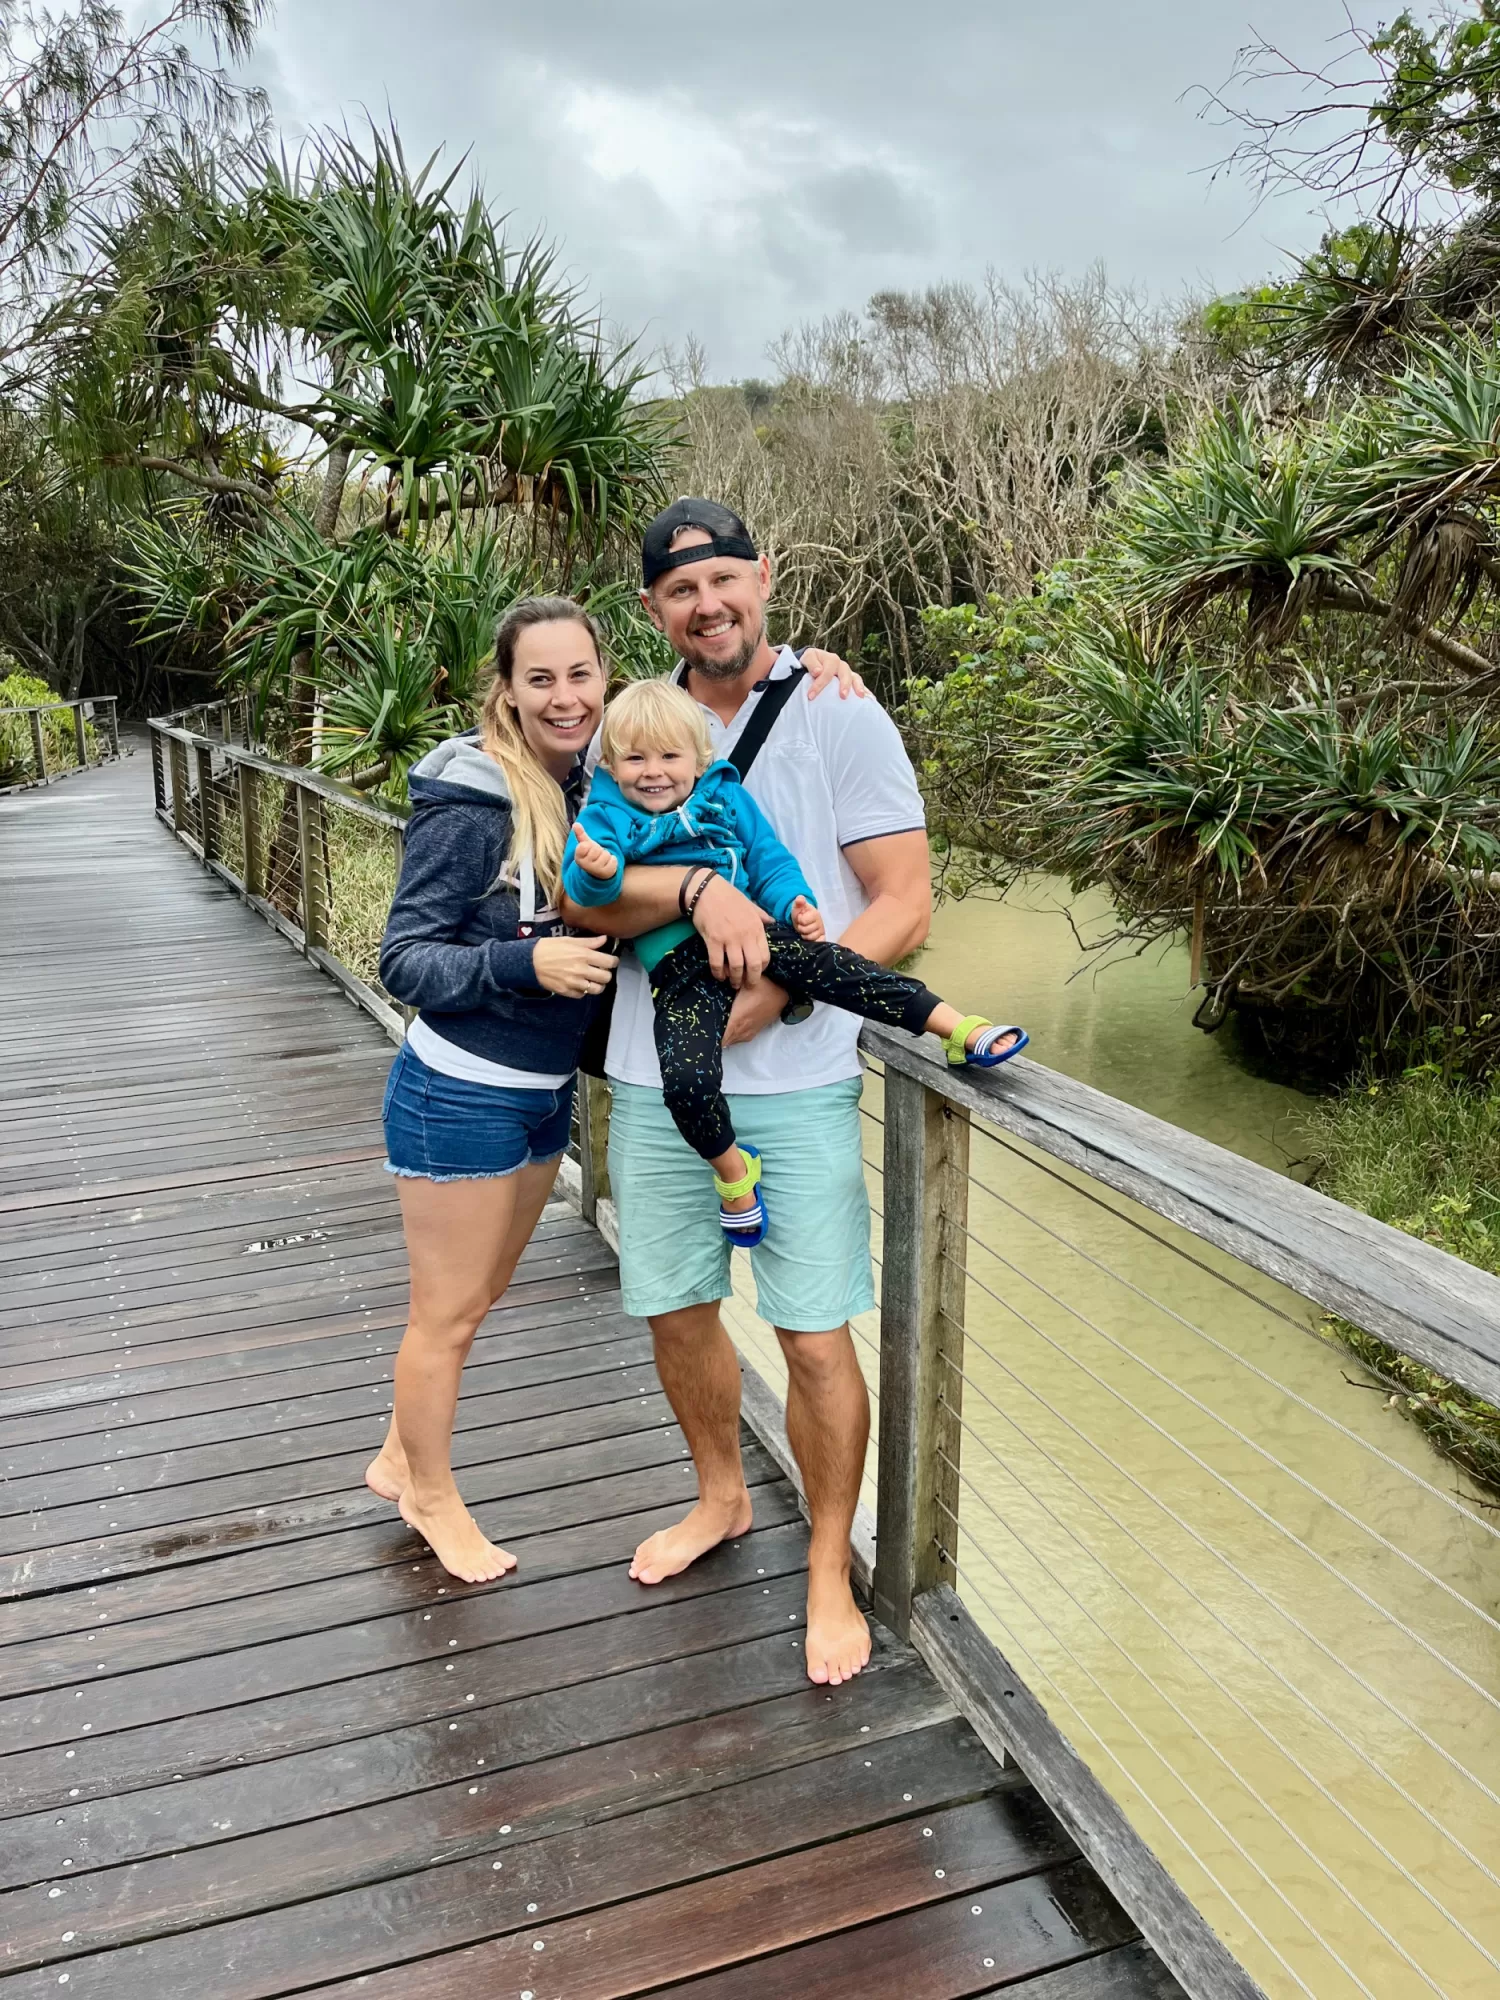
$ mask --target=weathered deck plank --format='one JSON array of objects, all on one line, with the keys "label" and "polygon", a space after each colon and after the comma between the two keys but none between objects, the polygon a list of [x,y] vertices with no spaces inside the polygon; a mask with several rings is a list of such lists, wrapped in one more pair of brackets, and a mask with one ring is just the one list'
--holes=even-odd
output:
[{"label": "weathered deck plank", "polygon": [[382,1033],[174,845],[151,816],[148,767],[138,759],[0,804],[0,1004],[7,1027],[0,1231],[0,1930],[3,1993],[254,1999],[298,1991],[455,1997],[482,1990],[601,1996],[653,1991],[960,1995],[997,1986],[1030,2000],[1167,2000],[1176,1991],[1028,1785],[995,1765],[910,1649],[880,1632],[869,1673],[836,1692],[806,1684],[800,1640],[805,1534],[792,1491],[761,1447],[746,1445],[757,1520],[741,1541],[655,1592],[631,1584],[624,1565],[643,1532],[692,1493],[686,1450],[655,1380],[645,1328],[623,1316],[608,1251],[574,1215],[551,1211],[471,1360],[454,1448],[468,1495],[521,1559],[517,1577],[485,1590],[456,1587],[359,1475],[384,1426],[406,1295],[398,1215],[380,1160],[379,1095],[390,1052]]}]

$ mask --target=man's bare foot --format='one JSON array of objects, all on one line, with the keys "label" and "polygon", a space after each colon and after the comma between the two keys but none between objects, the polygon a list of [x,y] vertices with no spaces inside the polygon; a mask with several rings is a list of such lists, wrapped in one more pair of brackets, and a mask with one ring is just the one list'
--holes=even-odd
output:
[{"label": "man's bare foot", "polygon": [[444,1569],[456,1578],[473,1584],[494,1580],[516,1567],[516,1558],[490,1542],[461,1501],[455,1489],[450,1496],[429,1507],[418,1507],[409,1489],[401,1494],[398,1504],[401,1516],[428,1544]]},{"label": "man's bare foot", "polygon": [[725,1540],[748,1532],[752,1524],[752,1503],[747,1489],[732,1503],[699,1501],[682,1521],[653,1534],[638,1546],[629,1573],[632,1579],[653,1585],[676,1575]]},{"label": "man's bare foot", "polygon": [[393,1502],[398,1501],[410,1479],[404,1452],[398,1442],[388,1438],[381,1451],[365,1469],[364,1480],[368,1487],[381,1498]]},{"label": "man's bare foot", "polygon": [[835,1686],[856,1676],[868,1662],[871,1648],[869,1628],[852,1595],[847,1573],[822,1576],[809,1572],[806,1650],[809,1678],[815,1683]]}]

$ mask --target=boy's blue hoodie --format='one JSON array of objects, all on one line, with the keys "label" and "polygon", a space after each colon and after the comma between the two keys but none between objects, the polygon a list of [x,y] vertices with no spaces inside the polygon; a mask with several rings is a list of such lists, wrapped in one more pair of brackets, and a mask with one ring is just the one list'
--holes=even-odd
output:
[{"label": "boy's blue hoodie", "polygon": [[[597,1000],[570,999],[547,992],[535,979],[531,960],[535,938],[519,937],[519,898],[514,885],[496,885],[513,835],[511,801],[504,774],[471,733],[446,740],[414,766],[408,782],[413,811],[407,825],[402,868],[380,951],[379,979],[395,1000],[417,1008],[423,1020],[441,1037],[488,1061],[545,1075],[572,1071]],[[534,927],[539,937],[563,928],[554,918]]]},{"label": "boy's blue hoodie", "polygon": [[[616,900],[625,864],[709,864],[763,908],[777,923],[790,924],[792,904],[799,895],[817,902],[794,856],[779,840],[772,825],[745,788],[734,765],[721,759],[705,769],[688,798],[671,811],[653,814],[631,804],[603,764],[595,770],[588,801],[580,813],[565,854],[563,888],[580,907],[596,907]],[[580,828],[622,864],[610,881],[601,881],[584,871],[575,858],[576,834]]]}]

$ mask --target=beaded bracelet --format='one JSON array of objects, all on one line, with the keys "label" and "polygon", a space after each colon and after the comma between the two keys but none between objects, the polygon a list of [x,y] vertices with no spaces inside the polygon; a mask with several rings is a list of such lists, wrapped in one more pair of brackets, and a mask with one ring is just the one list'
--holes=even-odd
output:
[{"label": "beaded bracelet", "polygon": [[692,921],[698,904],[710,881],[716,878],[716,871],[710,868],[704,870],[691,895],[686,901],[684,913],[688,920]]},{"label": "beaded bracelet", "polygon": [[690,915],[687,896],[690,885],[694,884],[696,878],[700,893],[704,884],[702,878],[714,871],[706,867],[699,870],[689,868],[679,883],[679,912],[684,919]]}]

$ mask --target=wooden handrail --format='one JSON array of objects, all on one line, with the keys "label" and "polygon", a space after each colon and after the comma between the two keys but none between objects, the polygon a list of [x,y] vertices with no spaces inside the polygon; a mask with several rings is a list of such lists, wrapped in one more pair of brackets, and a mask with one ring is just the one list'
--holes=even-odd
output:
[{"label": "wooden handrail", "polygon": [[313,767],[284,764],[257,749],[214,738],[161,719],[152,719],[147,726],[152,734],[162,740],[179,742],[191,751],[207,750],[216,758],[283,781],[376,824],[403,831],[408,817],[391,807],[376,804],[358,790]]},{"label": "wooden handrail", "polygon": [[48,764],[43,718],[50,716],[55,718],[65,712],[71,714],[75,749],[74,769],[89,768],[87,725],[97,719],[102,722],[109,748],[98,761],[113,761],[119,757],[118,698],[113,696],[94,696],[37,704],[0,706],[0,718],[7,716],[25,717],[29,723],[34,771],[33,783],[49,784],[55,776],[65,775],[65,768],[53,773]]},{"label": "wooden handrail", "polygon": [[[148,724],[157,817],[219,878],[332,979],[398,1043],[404,1036],[406,1015],[329,950],[325,806],[331,804],[395,834],[398,870],[406,816],[366,799],[361,793],[313,769],[281,763],[260,751],[228,740],[229,717],[240,705],[223,702],[212,707],[224,712],[226,735],[216,738],[180,725],[175,719],[153,718]],[[257,820],[257,789],[262,778],[283,782],[295,802],[299,922],[295,922],[268,900],[267,855],[262,851]],[[237,874],[222,858],[220,834],[220,798],[215,788],[216,762],[235,771],[235,800],[242,826],[243,874]],[[209,712],[201,708],[180,712],[196,716]]]},{"label": "wooden handrail", "polygon": [[860,1045],[896,1073],[1161,1215],[1332,1313],[1336,1313],[1489,1401],[1500,1403],[1500,1280],[1434,1246],[1077,1081],[1021,1057],[994,1072],[955,1070],[928,1055],[920,1040],[886,1028],[866,1027]]}]

